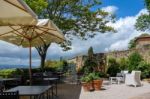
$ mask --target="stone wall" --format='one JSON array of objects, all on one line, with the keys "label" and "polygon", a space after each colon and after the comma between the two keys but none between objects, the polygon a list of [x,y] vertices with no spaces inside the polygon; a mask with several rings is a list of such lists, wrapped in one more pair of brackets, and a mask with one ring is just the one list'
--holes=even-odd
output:
[{"label": "stone wall", "polygon": [[[104,53],[97,53],[95,54],[94,55],[94,56],[98,64],[98,68],[96,68],[100,71],[105,71],[106,59],[106,57]],[[69,64],[71,62],[75,64],[76,64],[76,69],[78,69],[84,66],[84,63],[87,58],[87,56],[83,55],[79,55],[81,56],[77,56],[73,58],[68,60]]]},{"label": "stone wall", "polygon": [[77,56],[76,59],[76,67],[77,69],[81,68],[84,64],[85,59],[86,61],[87,56],[83,55],[84,56]]},{"label": "stone wall", "polygon": [[106,54],[104,53],[98,53],[94,54],[94,55],[98,64],[98,68],[97,69],[98,71],[102,71],[105,72],[106,68],[105,69],[106,65]]},{"label": "stone wall", "polygon": [[77,56],[71,59],[68,59],[67,62],[70,63],[74,63],[76,65],[76,69],[77,69],[81,68],[84,64],[84,60],[85,61],[87,56],[83,55],[79,55],[81,56]]},{"label": "stone wall", "polygon": [[[97,53],[93,55],[96,57],[96,61],[98,62],[98,67],[100,68],[97,68],[101,71],[106,71],[107,69],[107,61],[110,57],[113,58],[118,59],[122,58],[126,58],[132,53],[136,51],[140,53],[140,56],[141,54],[143,58],[146,62],[150,63],[150,48],[141,48],[137,49],[128,50],[120,51],[116,51],[105,53]],[[87,56],[83,55],[79,55],[81,56],[77,56],[67,61],[72,62],[75,64],[76,64],[76,69],[78,69],[82,67],[83,65],[84,67],[84,61],[86,60]]]},{"label": "stone wall", "polygon": [[127,50],[121,51],[117,51],[106,53],[107,59],[111,57],[116,58],[116,59],[123,58],[123,57],[126,58],[132,53],[136,51],[141,55],[146,62],[150,63],[150,49],[148,48],[140,48],[138,49]]}]

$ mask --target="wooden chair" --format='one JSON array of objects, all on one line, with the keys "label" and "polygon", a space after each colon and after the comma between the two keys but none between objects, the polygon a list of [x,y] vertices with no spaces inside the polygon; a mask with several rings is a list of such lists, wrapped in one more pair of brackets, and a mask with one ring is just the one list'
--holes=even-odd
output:
[{"label": "wooden chair", "polygon": [[5,87],[2,81],[0,81],[0,92],[4,92],[2,91],[6,88]]},{"label": "wooden chair", "polygon": [[0,92],[0,99],[19,99],[19,92],[17,91],[15,92]]}]

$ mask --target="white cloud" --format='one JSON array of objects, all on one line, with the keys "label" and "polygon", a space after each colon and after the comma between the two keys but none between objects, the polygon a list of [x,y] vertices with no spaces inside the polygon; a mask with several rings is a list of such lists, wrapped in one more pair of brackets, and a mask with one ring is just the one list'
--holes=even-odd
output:
[{"label": "white cloud", "polygon": [[139,15],[144,14],[148,13],[147,12],[147,11],[146,9],[142,9],[136,16],[128,16],[124,18],[120,18],[120,19],[115,22],[117,23],[110,23],[109,25],[113,26],[113,27],[119,32],[114,35],[118,40],[117,40],[108,47],[104,49],[106,50],[104,51],[117,50],[124,50],[128,48],[128,44],[130,40],[142,34],[142,32],[136,30],[134,26],[136,22],[136,18],[137,19]]},{"label": "white cloud", "polygon": [[111,14],[115,14],[118,9],[118,7],[114,6],[106,6],[108,7],[103,7],[102,10],[103,10],[110,13]]},{"label": "white cloud", "polygon": [[[60,57],[69,58],[79,55],[86,54],[89,47],[91,46],[94,48],[94,52],[98,53],[101,52],[113,50],[120,50],[127,49],[128,45],[128,42],[135,37],[140,35],[142,33],[138,31],[134,28],[134,25],[138,16],[143,13],[147,13],[148,12],[144,9],[142,9],[137,15],[133,16],[128,16],[124,18],[121,18],[116,21],[116,23],[109,23],[109,25],[111,25],[119,32],[117,33],[107,33],[103,34],[99,33],[99,34],[95,36],[95,38],[84,41],[81,40],[75,37],[74,38],[72,42],[72,50],[71,50],[64,52],[61,49],[57,44],[52,44],[48,50],[47,55],[47,59],[59,59]],[[17,64],[28,65],[29,56],[29,52],[28,48],[23,48],[10,44],[0,41],[0,64],[5,64],[3,63],[10,64]],[[39,65],[40,61],[40,58],[36,50],[36,49],[33,48],[32,51],[33,51],[32,56],[33,56],[32,61],[33,59],[33,65]],[[106,9],[113,12],[114,13],[117,9],[117,8],[110,6],[112,7],[106,7]]]},{"label": "white cloud", "polygon": [[147,9],[144,9],[140,10],[138,14],[135,16],[137,17],[141,15],[142,14],[148,14],[148,10]]}]

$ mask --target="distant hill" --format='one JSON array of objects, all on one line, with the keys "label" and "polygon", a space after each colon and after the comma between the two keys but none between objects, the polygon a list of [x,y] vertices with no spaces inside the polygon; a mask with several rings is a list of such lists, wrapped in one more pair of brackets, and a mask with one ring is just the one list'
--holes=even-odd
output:
[{"label": "distant hill", "polygon": [[[12,65],[2,64],[4,65],[0,64],[0,69],[4,69],[17,68],[29,68],[29,66],[25,65]],[[32,68],[39,68],[36,66],[32,66]]]}]

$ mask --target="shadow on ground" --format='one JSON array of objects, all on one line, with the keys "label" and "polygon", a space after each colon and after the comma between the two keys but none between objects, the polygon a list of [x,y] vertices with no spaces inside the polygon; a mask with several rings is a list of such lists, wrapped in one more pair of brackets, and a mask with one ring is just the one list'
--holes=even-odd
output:
[{"label": "shadow on ground", "polygon": [[81,85],[69,84],[59,84],[58,87],[58,96],[59,98],[57,99],[79,99],[80,97],[81,89]]},{"label": "shadow on ground", "polygon": [[144,93],[146,94],[142,94],[138,96],[131,98],[129,99],[150,99],[150,93]]}]

